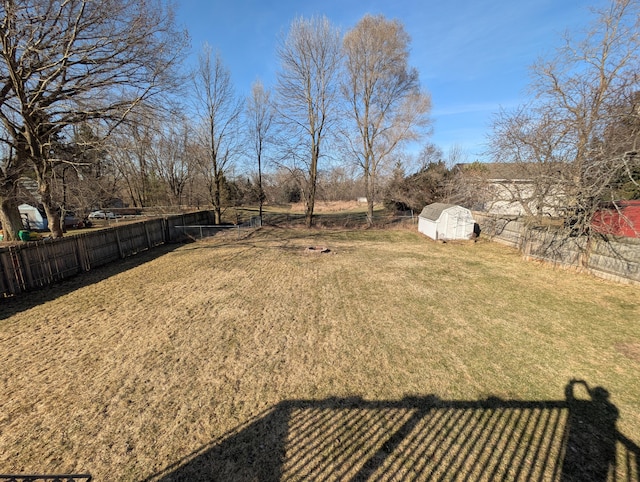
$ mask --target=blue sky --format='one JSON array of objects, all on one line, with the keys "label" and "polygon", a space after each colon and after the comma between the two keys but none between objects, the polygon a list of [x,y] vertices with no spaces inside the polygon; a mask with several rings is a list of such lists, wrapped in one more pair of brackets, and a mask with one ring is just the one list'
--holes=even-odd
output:
[{"label": "blue sky", "polygon": [[567,30],[575,32],[589,24],[591,18],[588,6],[602,6],[605,0],[523,0],[325,0],[321,2],[286,0],[181,0],[177,6],[178,23],[189,31],[192,41],[190,61],[194,62],[205,41],[220,52],[239,94],[247,95],[253,82],[259,78],[267,86],[272,86],[278,66],[275,49],[279,36],[286,33],[292,19],[299,16],[325,15],[337,26],[345,30],[350,29],[365,13],[378,14],[401,21],[412,38],[410,64],[420,72],[421,85],[432,95],[434,130],[430,140],[442,148],[445,153],[453,144],[462,147],[471,161],[481,159],[492,115],[502,107],[510,108],[526,100],[530,65],[541,56],[547,56],[562,43],[562,35]]}]

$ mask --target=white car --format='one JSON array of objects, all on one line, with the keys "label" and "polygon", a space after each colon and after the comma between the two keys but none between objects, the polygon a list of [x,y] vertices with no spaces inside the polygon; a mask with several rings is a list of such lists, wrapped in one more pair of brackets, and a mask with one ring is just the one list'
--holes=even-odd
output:
[{"label": "white car", "polygon": [[105,211],[99,210],[98,211],[94,211],[89,214],[88,217],[90,219],[115,219],[116,217],[114,213],[109,211]]}]

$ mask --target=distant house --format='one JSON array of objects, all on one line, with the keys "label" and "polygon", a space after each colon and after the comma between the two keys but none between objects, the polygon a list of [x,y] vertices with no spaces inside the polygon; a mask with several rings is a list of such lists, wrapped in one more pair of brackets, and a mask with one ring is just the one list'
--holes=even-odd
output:
[{"label": "distant house", "polygon": [[418,231],[435,240],[450,240],[471,239],[474,233],[474,229],[475,223],[470,210],[461,206],[451,204],[437,203],[433,203],[423,208],[419,216],[418,225]]},{"label": "distant house", "polygon": [[610,234],[620,236],[636,238],[640,238],[640,200],[633,200],[629,201],[619,201],[596,212],[591,223],[592,229],[597,232],[603,234]]},{"label": "distant house", "polygon": [[473,197],[475,201],[473,208],[482,211],[492,214],[514,216],[532,216],[539,215],[560,216],[567,204],[567,196],[563,189],[563,170],[564,166],[560,163],[475,163],[473,164],[460,164],[455,167],[462,175],[469,189],[475,190]]}]

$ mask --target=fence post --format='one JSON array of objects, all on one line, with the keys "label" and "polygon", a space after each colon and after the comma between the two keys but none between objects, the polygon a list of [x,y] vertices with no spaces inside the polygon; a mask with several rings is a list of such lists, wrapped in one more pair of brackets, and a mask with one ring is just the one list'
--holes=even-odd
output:
[{"label": "fence post", "polygon": [[50,279],[48,280],[47,285],[51,284],[59,277],[61,272],[58,253],[59,249],[56,249],[60,246],[53,246],[55,241],[51,241],[51,243],[47,243],[45,240],[43,247],[45,248],[45,252],[44,257],[46,261],[49,271],[50,275]]},{"label": "fence post", "polygon": [[8,249],[9,266],[12,272],[10,277],[8,271],[6,278],[10,287],[12,294],[17,294],[26,290],[26,285],[25,281],[19,253],[20,248],[10,246]]},{"label": "fence post", "polygon": [[152,247],[151,239],[150,236],[147,224],[147,221],[143,221],[143,225],[146,237],[147,245],[147,249],[151,249]]},{"label": "fence post", "polygon": [[10,293],[9,292],[9,286],[6,280],[6,268],[4,262],[4,253],[0,252],[0,298]]},{"label": "fence post", "polygon": [[162,221],[163,222],[162,227],[164,242],[164,243],[168,243],[171,242],[169,231],[169,225],[168,218],[167,216],[163,216]]},{"label": "fence post", "polygon": [[116,239],[117,244],[119,253],[121,259],[124,259],[124,254],[120,238],[119,233],[117,228],[114,228]]},{"label": "fence post", "polygon": [[22,277],[25,284],[25,289],[34,289],[34,284],[33,277],[30,260],[28,255],[24,251],[24,249],[20,249],[20,258],[21,262],[20,265],[20,269],[22,272]]}]

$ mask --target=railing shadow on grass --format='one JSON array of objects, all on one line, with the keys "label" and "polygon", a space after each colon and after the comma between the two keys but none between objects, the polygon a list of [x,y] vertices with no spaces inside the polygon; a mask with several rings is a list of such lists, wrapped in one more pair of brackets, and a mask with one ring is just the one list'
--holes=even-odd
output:
[{"label": "railing shadow on grass", "polygon": [[43,289],[39,289],[22,293],[16,296],[4,298],[0,297],[0,320],[8,318],[13,315],[65,295],[83,287],[91,285],[144,264],[179,248],[184,244],[163,244],[129,257],[112,262],[55,283]]},{"label": "railing shadow on grass", "polygon": [[89,474],[63,474],[51,475],[35,474],[31,475],[11,474],[2,474],[0,477],[0,482],[92,482],[92,476]]},{"label": "railing shadow on grass", "polygon": [[[433,395],[385,401],[367,401],[360,398],[329,398],[322,400],[288,400],[280,403],[219,439],[145,480],[162,482],[226,480],[276,481],[281,480],[419,480],[590,481],[638,481],[640,476],[640,446],[617,431],[618,409],[608,400],[608,392],[600,387],[590,389],[584,381],[572,380],[566,386],[565,400],[505,400],[498,398],[479,400],[445,400]],[[574,392],[581,391],[587,396],[577,397]]]}]

